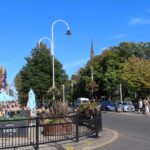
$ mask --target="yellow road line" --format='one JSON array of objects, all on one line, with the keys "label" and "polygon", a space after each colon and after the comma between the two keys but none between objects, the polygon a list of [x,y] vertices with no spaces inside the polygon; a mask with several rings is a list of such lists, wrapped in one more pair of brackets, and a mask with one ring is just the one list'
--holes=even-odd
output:
[{"label": "yellow road line", "polygon": [[94,149],[99,148],[108,144],[110,144],[114,142],[116,139],[117,141],[118,136],[118,132],[115,131],[110,129],[104,128],[107,130],[111,131],[113,133],[113,137],[109,140],[100,144],[93,147],[91,148]]},{"label": "yellow road line", "polygon": [[[85,147],[83,147],[79,150],[91,150],[102,147],[103,146],[113,143],[118,137],[118,132],[115,131],[111,129],[103,128],[106,130],[108,131],[106,132],[110,132],[114,135],[110,138],[112,139],[110,139],[105,142],[103,142],[98,145],[97,145],[90,147],[90,145],[91,145],[95,142],[93,142],[89,140],[84,141],[83,144],[89,145]],[[68,145],[65,149],[66,150],[75,150],[77,149],[73,146]]]}]

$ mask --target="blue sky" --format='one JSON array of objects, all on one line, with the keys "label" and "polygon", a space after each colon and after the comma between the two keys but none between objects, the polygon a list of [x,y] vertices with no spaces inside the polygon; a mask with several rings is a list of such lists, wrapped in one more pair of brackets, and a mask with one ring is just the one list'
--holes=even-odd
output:
[{"label": "blue sky", "polygon": [[[15,76],[26,62],[25,63],[24,57],[29,56],[32,50],[36,45],[39,39],[45,36],[51,39],[51,25],[55,20],[60,19],[67,21],[71,29],[72,35],[69,37],[65,36],[66,28],[62,23],[55,24],[54,30],[55,48],[55,57],[63,64],[67,74],[70,76],[78,71],[80,67],[84,66],[90,57],[91,38],[93,39],[95,54],[96,55],[100,54],[104,48],[105,48],[117,45],[122,41],[147,42],[150,38],[150,0],[1,0],[0,3],[0,64],[2,64],[7,71],[7,79],[10,84],[12,84]],[[51,46],[45,40],[44,42],[49,46]]]}]

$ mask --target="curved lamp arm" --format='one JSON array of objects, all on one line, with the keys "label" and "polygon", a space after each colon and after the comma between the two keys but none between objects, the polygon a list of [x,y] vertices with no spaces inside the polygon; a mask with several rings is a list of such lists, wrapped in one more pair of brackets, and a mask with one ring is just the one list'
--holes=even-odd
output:
[{"label": "curved lamp arm", "polygon": [[51,39],[52,37],[52,42],[51,47],[53,55],[54,55],[54,25],[59,22],[61,22],[65,24],[67,28],[66,36],[67,35],[71,35],[70,28],[67,22],[63,20],[56,20],[52,23],[51,27],[52,33]]},{"label": "curved lamp arm", "polygon": [[[47,37],[44,37],[42,38],[38,41],[38,45],[40,48],[41,41],[46,40],[48,40],[50,43],[50,49],[52,45],[52,43],[51,39]],[[52,54],[53,56],[53,51]]]}]

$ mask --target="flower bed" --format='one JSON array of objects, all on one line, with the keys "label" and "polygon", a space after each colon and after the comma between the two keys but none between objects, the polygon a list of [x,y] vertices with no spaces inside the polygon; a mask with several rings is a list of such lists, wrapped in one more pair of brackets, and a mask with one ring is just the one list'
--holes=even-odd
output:
[{"label": "flower bed", "polygon": [[50,124],[47,124],[43,126],[43,135],[48,136],[63,135],[67,135],[72,133],[72,123],[68,122],[69,123],[65,122],[67,123],[61,123],[57,124],[59,123],[52,124],[54,123]]},{"label": "flower bed", "polygon": [[[41,113],[41,115],[39,114],[41,118],[45,118],[43,119],[41,119],[41,123],[43,127],[43,135],[48,136],[63,135],[67,135],[72,133],[72,124],[70,119],[68,118],[70,117],[64,117],[68,115],[68,107],[66,103],[60,102],[56,102],[50,107],[48,112],[46,111]],[[60,117],[61,116],[63,117]]]}]

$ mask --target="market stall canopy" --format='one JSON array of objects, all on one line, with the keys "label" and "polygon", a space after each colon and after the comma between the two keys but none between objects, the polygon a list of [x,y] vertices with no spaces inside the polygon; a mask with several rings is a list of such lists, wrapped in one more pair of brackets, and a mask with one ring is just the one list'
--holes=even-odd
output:
[{"label": "market stall canopy", "polygon": [[16,98],[7,94],[5,91],[2,91],[0,94],[0,102],[7,102],[12,101],[16,101]]}]

